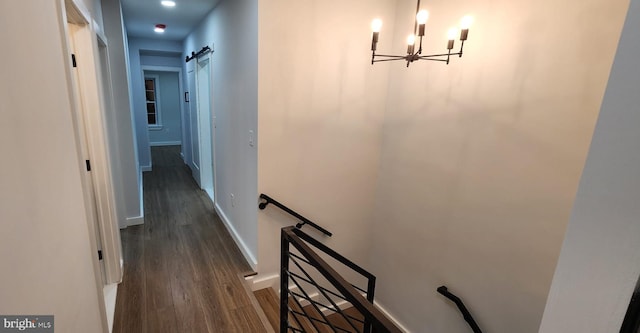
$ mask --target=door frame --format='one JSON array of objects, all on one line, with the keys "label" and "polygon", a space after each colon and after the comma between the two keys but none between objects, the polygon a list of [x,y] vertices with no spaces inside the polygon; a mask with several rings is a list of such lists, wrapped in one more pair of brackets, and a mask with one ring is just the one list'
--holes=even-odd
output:
[{"label": "door frame", "polygon": [[[177,72],[180,97],[179,95],[181,130],[181,154],[184,156],[183,152],[184,148],[184,138],[185,128],[184,119],[185,111],[184,107],[183,98],[185,90],[183,84],[183,77],[182,73],[183,71],[181,67],[163,66],[141,65],[141,71],[144,83],[145,71],[168,72]],[[151,161],[151,166],[153,165],[153,161]],[[149,129],[147,126],[147,132]]]},{"label": "door frame", "polygon": [[[122,249],[115,205],[107,142],[105,135],[104,103],[98,75],[97,60],[99,56],[97,42],[99,27],[92,19],[90,12],[80,0],[63,0],[62,5],[62,29],[64,33],[63,47],[69,55],[66,65],[76,140],[78,144],[78,158],[89,159],[93,165],[89,175],[82,179],[88,230],[88,235],[95,278],[102,331],[109,332],[109,323],[103,287],[110,281],[119,282],[122,278]],[[77,59],[83,59],[78,62],[78,71],[71,60],[71,54],[75,54]],[[102,248],[103,260],[99,260],[97,251]]]}]

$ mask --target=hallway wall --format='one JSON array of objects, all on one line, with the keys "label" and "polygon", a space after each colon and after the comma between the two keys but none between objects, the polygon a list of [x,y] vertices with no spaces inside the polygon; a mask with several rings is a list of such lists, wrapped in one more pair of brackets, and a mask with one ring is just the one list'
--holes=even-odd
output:
[{"label": "hallway wall", "polygon": [[[385,119],[377,197],[373,216],[374,222],[370,262],[378,280],[377,298],[413,332],[466,332],[468,328],[456,309],[435,290],[444,284],[465,300],[484,331],[498,333],[538,331],[575,194],[613,59],[628,1],[589,0],[581,1],[524,0],[520,1],[499,0],[495,1],[434,1],[427,4],[432,14],[427,28],[431,33],[426,45],[429,51],[444,50],[446,30],[468,12],[476,16],[463,57],[446,66],[436,63],[415,63],[408,69],[401,63],[376,65],[373,70],[390,69],[388,106]],[[416,3],[398,0],[396,21],[411,22]],[[396,30],[394,45],[385,44],[382,49],[403,50],[406,31]]]},{"label": "hallway wall", "polygon": [[[257,0],[222,0],[186,39],[183,46],[183,57],[201,49],[204,45],[213,46],[214,51],[211,57],[213,95],[212,100],[212,111],[215,118],[216,130],[213,140],[215,153],[216,185],[216,208],[250,263],[255,269],[257,254],[258,232],[256,211],[257,175],[257,147],[258,87],[258,4]],[[253,145],[250,144],[250,131],[253,131]],[[184,74],[184,87],[188,85]],[[191,93],[192,102],[195,95]]]},{"label": "hallway wall", "polygon": [[585,166],[548,300],[541,327],[540,333],[591,332],[619,332],[625,314],[640,274],[640,224],[638,220],[640,213],[640,133],[640,114],[637,107],[640,103],[638,91],[640,84],[640,39],[637,33],[640,29],[640,0],[631,0],[630,7]]},{"label": "hallway wall", "polygon": [[[72,69],[69,49],[66,43],[63,1],[51,0],[28,1],[18,0],[0,0],[0,13],[4,13],[0,23],[0,40],[18,50],[32,49],[34,45],[46,51],[46,57],[40,52],[26,52],[17,58],[5,51],[0,62],[0,154],[6,158],[0,173],[0,220],[3,228],[0,234],[0,282],[2,288],[0,299],[0,314],[54,315],[56,332],[103,332],[107,328],[106,317],[100,316],[105,307],[101,298],[102,287],[96,275],[98,266],[95,248],[91,243],[81,175],[85,172],[78,145],[80,134],[74,125],[73,95],[70,86]],[[30,18],[29,25],[25,29],[25,18]]]},{"label": "hallway wall", "polygon": [[113,111],[108,113],[109,123],[109,139],[111,143],[110,147],[114,165],[111,169],[113,174],[115,197],[117,203],[119,226],[123,228],[129,225],[141,223],[143,214],[142,208],[141,173],[137,161],[136,137],[134,133],[133,118],[130,101],[128,67],[126,56],[129,49],[125,40],[126,34],[122,18],[122,12],[119,0],[103,0],[104,32],[108,40],[109,61],[110,67],[111,89],[113,97]]}]

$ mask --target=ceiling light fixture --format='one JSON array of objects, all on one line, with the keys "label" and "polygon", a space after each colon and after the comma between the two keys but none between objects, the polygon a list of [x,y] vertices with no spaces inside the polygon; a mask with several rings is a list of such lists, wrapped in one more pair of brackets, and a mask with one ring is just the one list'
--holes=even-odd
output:
[{"label": "ceiling light fixture", "polygon": [[[469,28],[473,21],[472,16],[465,16],[461,21],[459,28],[451,28],[448,32],[447,36],[448,40],[447,47],[447,53],[426,55],[422,55],[422,45],[425,34],[425,25],[429,17],[428,11],[424,10],[420,10],[420,0],[417,0],[417,6],[413,32],[407,39],[407,55],[390,55],[376,54],[377,44],[379,39],[379,35],[383,22],[379,19],[373,19],[371,26],[373,32],[371,48],[372,54],[371,63],[389,61],[402,60],[407,62],[407,67],[409,67],[410,63],[419,60],[427,60],[444,62],[449,65],[451,55],[457,55],[462,58],[464,44],[468,37]],[[455,53],[450,53],[454,46],[455,40],[458,33],[461,43],[460,50]],[[419,37],[419,46],[416,51],[415,44]],[[383,59],[375,59],[378,57]]]},{"label": "ceiling light fixture", "polygon": [[162,24],[156,24],[154,28],[154,31],[157,33],[163,33],[165,31],[166,27],[166,25]]},{"label": "ceiling light fixture", "polygon": [[167,0],[163,0],[162,2],[161,0],[161,4],[166,7],[175,7],[176,5],[177,4],[173,1]]}]

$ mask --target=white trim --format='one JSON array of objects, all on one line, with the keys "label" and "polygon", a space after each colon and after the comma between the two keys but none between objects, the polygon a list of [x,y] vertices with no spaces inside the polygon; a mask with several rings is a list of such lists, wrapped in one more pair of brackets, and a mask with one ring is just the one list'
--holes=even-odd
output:
[{"label": "white trim", "polygon": [[233,238],[236,244],[239,248],[247,261],[250,265],[255,272],[257,265],[257,261],[250,251],[248,247],[237,232],[226,215],[219,206],[217,202],[214,205],[216,211],[223,222],[225,226]]},{"label": "white trim", "polygon": [[126,219],[127,225],[125,226],[131,226],[140,225],[144,224],[144,216],[139,216],[137,217],[127,217]]},{"label": "white trim", "polygon": [[92,20],[92,27],[98,38],[106,45],[108,44],[106,36],[104,32],[104,27],[100,26],[95,20]]},{"label": "white trim", "polygon": [[180,141],[159,141],[157,142],[150,142],[150,146],[173,146],[180,145],[183,143]]},{"label": "white trim", "polygon": [[67,15],[69,14],[69,10],[73,11],[75,14],[79,14],[79,17],[74,16],[74,18],[80,18],[85,22],[71,22],[77,24],[89,24],[92,20],[91,13],[81,0],[66,0],[65,3],[67,11]]},{"label": "white trim", "polygon": [[279,274],[269,275],[270,276],[260,277],[259,275],[255,276],[251,276],[244,279],[250,283],[251,291],[255,291],[267,288],[271,288],[275,290],[279,289]]},{"label": "white trim", "polygon": [[152,171],[152,165],[147,165],[145,166],[141,166],[141,171],[144,172],[148,172]]},{"label": "white trim", "polygon": [[[341,300],[337,302],[336,303],[340,310],[344,310],[348,308],[352,307],[352,304],[344,300]],[[301,307],[305,307],[312,304],[310,301],[304,298],[298,298],[298,301]],[[320,300],[320,296],[321,296],[319,292],[315,292],[317,293],[310,294],[309,297],[313,300],[317,302],[321,301]],[[329,315],[334,313],[334,312],[326,308],[322,307],[321,312],[326,315]],[[300,288],[295,287],[294,288],[290,288],[290,290],[297,290]]]},{"label": "white trim", "polygon": [[374,301],[374,305],[389,319],[404,332],[407,333],[411,333],[411,331],[404,325],[386,309],[379,301],[375,300]]},{"label": "white trim", "polygon": [[115,313],[116,299],[118,284],[114,283],[112,284],[108,284],[103,287],[104,296],[105,298],[105,304],[107,312],[107,322],[108,320],[109,333],[113,332],[114,315]]},{"label": "white trim", "polygon": [[[150,130],[160,130],[163,128],[162,121],[161,102],[160,98],[161,94],[160,86],[161,84],[159,75],[151,74],[147,74],[143,68],[143,78],[145,93],[145,113],[147,116],[147,128]],[[153,93],[154,91],[154,100],[152,101],[147,100],[146,93],[147,92],[146,81],[149,79],[153,80],[154,86]],[[149,124],[148,119],[148,111],[147,107],[150,102],[154,103],[155,109],[155,124]]]},{"label": "white trim", "polygon": [[[138,187],[139,199],[139,215],[142,219],[144,216],[144,189],[143,184],[144,178],[142,172],[143,172],[141,167],[138,162],[136,166],[138,170],[138,183],[139,189]],[[136,146],[137,145],[134,145],[134,150]],[[137,162],[137,157],[136,158],[136,162]]]}]

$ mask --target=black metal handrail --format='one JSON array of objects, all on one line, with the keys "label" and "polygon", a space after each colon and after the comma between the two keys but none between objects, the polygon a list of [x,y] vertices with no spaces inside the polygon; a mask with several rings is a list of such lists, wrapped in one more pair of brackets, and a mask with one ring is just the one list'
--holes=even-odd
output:
[{"label": "black metal handrail", "polygon": [[448,289],[446,286],[442,286],[437,288],[437,292],[441,294],[456,304],[456,305],[462,314],[464,319],[469,325],[472,329],[474,333],[483,333],[475,321],[473,317],[464,304],[460,298],[448,291]]},{"label": "black metal handrail", "polygon": [[264,202],[259,203],[258,207],[262,210],[266,208],[268,204],[272,204],[276,206],[282,210],[302,221],[295,225],[299,230],[306,224],[307,224],[321,232],[330,238],[332,235],[332,233],[301,215],[291,209],[265,194],[260,194],[260,199],[264,200]]},{"label": "black metal handrail", "polygon": [[[375,276],[313,238],[297,228],[291,227],[284,227],[281,232],[280,311],[280,333],[295,332],[305,332],[304,326],[301,322],[305,317],[313,328],[319,331],[320,326],[328,327],[334,332],[372,332],[383,333],[387,332],[398,333],[403,332],[373,304],[375,285]],[[325,253],[341,263],[357,272],[367,279],[367,289],[364,297],[361,288],[357,288],[345,279],[313,250],[312,246]],[[363,315],[363,320],[358,319],[343,312],[329,294],[349,303]],[[320,307],[341,315],[350,327],[342,327],[334,326],[321,311]],[[331,304],[327,305],[313,300],[308,293],[302,286],[303,281],[311,285]],[[331,286],[335,291],[323,286],[303,268],[303,264],[307,264],[320,274]],[[314,318],[304,311],[298,298],[307,299],[319,317]],[[301,273],[292,272],[289,266],[292,262]],[[289,287],[290,280],[300,292],[291,291]],[[298,251],[299,255],[290,252],[290,244]],[[294,309],[289,303],[294,302]],[[297,327],[292,324],[297,323]]]}]

